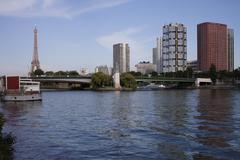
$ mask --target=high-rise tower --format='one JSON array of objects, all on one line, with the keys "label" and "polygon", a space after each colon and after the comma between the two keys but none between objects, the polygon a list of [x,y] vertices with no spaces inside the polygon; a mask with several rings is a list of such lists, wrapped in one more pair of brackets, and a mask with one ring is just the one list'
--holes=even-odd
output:
[{"label": "high-rise tower", "polygon": [[40,63],[38,57],[38,43],[37,39],[38,41],[37,37],[38,33],[36,26],[35,25],[34,32],[34,47],[32,60],[31,65],[31,72],[32,74],[35,70],[40,69]]},{"label": "high-rise tower", "polygon": [[156,66],[156,70],[158,73],[162,73],[163,71],[163,66],[162,59],[163,61],[162,56],[162,38],[160,37],[161,38],[157,38],[157,44],[156,48],[153,48],[153,64],[157,65]]},{"label": "high-rise tower", "polygon": [[227,33],[228,31],[228,70],[232,72],[234,69],[234,30],[229,28],[228,29]]},{"label": "high-rise tower", "polygon": [[113,72],[115,73],[118,68],[119,73],[129,72],[130,70],[130,48],[128,44],[129,43],[117,43],[119,44],[114,44],[113,47]]},{"label": "high-rise tower", "polygon": [[187,51],[187,28],[182,24],[177,23],[175,24],[171,23],[168,25],[164,25],[163,28],[163,43],[162,41],[163,47],[163,52],[162,50],[163,58],[163,71],[164,73],[168,72],[172,72],[183,71],[186,69]]},{"label": "high-rise tower", "polygon": [[228,52],[228,33],[227,26],[226,24],[214,23],[210,22],[206,22],[197,25],[197,45],[198,53],[197,51],[198,57],[198,66],[199,70],[206,72],[209,71],[210,68],[213,63],[216,67],[217,71],[224,70],[228,70],[228,57],[229,59]]}]

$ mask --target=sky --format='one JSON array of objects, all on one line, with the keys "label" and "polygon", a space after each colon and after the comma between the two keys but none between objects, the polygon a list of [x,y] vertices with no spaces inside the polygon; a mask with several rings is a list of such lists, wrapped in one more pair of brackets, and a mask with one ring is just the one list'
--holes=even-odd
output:
[{"label": "sky", "polygon": [[240,0],[173,0],[169,1],[165,0],[0,0],[0,75],[27,75],[30,69],[33,52],[33,31],[35,24],[38,29],[38,36],[39,56],[41,68],[45,71],[74,70],[78,71],[82,68],[87,68],[91,73],[97,65],[105,65],[112,66],[112,47],[114,43],[127,42],[130,46],[130,58],[131,70],[135,70],[135,65],[141,61],[152,61],[152,49],[156,44],[156,38],[162,35],[162,25],[172,23],[183,23],[187,28],[187,60],[193,60],[197,59],[197,24],[204,22],[214,22],[227,24],[229,28],[233,28],[235,33],[235,68],[240,66],[240,49],[238,44],[240,43],[240,25],[239,16]]}]

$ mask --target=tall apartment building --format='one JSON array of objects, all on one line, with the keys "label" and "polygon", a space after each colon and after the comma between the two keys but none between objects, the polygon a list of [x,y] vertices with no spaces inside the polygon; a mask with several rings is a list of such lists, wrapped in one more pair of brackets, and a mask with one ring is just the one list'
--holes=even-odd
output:
[{"label": "tall apartment building", "polygon": [[156,65],[157,63],[157,48],[156,47],[152,49],[152,63]]},{"label": "tall apartment building", "polygon": [[115,73],[117,71],[120,73],[129,72],[130,70],[130,48],[128,44],[129,43],[117,43],[119,44],[114,44],[113,47],[113,72]]},{"label": "tall apartment building", "polygon": [[232,29],[227,30],[227,25],[218,23],[206,22],[204,23],[198,24],[197,29],[197,34],[198,64],[199,70],[204,71],[208,71],[212,63],[216,66],[217,71],[224,70],[229,70],[227,71],[233,70],[234,64],[234,34]]},{"label": "tall apartment building", "polygon": [[229,71],[233,71],[234,69],[234,30],[232,29],[228,29],[228,69]]},{"label": "tall apartment building", "polygon": [[156,72],[161,73],[163,72],[163,68],[162,57],[162,38],[160,37],[161,38],[157,38],[157,45],[154,49],[153,47],[153,64],[157,65],[156,66]]},{"label": "tall apartment building", "polygon": [[163,42],[162,40],[163,50],[162,52],[163,56],[163,71],[164,73],[168,72],[172,72],[183,71],[186,69],[187,53],[187,29],[183,24],[175,23],[171,23],[168,25],[164,25],[163,28]]}]

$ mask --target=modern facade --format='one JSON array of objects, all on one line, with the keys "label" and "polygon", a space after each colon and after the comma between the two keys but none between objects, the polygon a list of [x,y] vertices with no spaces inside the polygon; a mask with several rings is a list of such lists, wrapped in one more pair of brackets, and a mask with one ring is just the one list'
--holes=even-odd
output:
[{"label": "modern facade", "polygon": [[143,61],[144,62],[141,62],[136,65],[135,66],[137,70],[137,72],[139,72],[144,75],[146,74],[153,73],[151,72],[156,71],[156,65],[152,63]]},{"label": "modern facade", "polygon": [[228,69],[229,71],[233,71],[234,69],[234,30],[232,29],[228,29]]},{"label": "modern facade", "polygon": [[109,70],[107,66],[108,65],[104,65],[100,66],[97,66],[95,69],[95,73],[100,72],[101,72],[107,75],[111,75],[109,74]]},{"label": "modern facade", "polygon": [[34,32],[34,44],[33,55],[31,65],[31,71],[29,72],[33,73],[35,70],[40,69],[40,64],[38,56],[38,32],[36,27],[35,25]]},{"label": "modern facade", "polygon": [[193,60],[191,61],[187,61],[187,67],[193,68],[191,69],[196,72],[197,70],[198,72],[198,65],[197,60]]},{"label": "modern facade", "polygon": [[157,44],[155,48],[153,48],[153,57],[152,55],[153,60],[153,64],[156,65],[156,72],[161,73],[163,72],[163,68],[162,57],[162,39],[161,37],[156,39],[157,43]]},{"label": "modern facade", "polygon": [[119,44],[114,44],[113,47],[113,70],[114,74],[116,72],[122,73],[131,71],[130,70],[130,48],[128,44],[129,43],[117,43]]},{"label": "modern facade", "polygon": [[[227,25],[218,23],[206,22],[204,23],[198,24],[197,29],[197,46],[198,64],[199,70],[204,71],[204,72],[209,71],[211,64],[215,64],[217,71],[224,70],[229,70],[229,65],[228,42],[228,34]],[[230,30],[229,35],[232,34]]]},{"label": "modern facade", "polygon": [[164,25],[163,28],[162,48],[163,62],[163,71],[164,73],[168,72],[172,72],[183,71],[186,69],[187,53],[187,29],[183,24],[175,23],[171,23],[168,25]]}]

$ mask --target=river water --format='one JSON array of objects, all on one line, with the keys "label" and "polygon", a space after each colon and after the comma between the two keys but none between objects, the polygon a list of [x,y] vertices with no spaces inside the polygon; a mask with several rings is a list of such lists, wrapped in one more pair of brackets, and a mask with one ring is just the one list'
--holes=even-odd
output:
[{"label": "river water", "polygon": [[50,159],[62,160],[69,159],[164,159],[240,159],[240,90],[205,90],[173,90],[151,91],[125,92],[104,92],[82,91],[43,92],[43,102],[0,103],[0,111],[4,113],[7,121],[4,128],[4,132],[12,132],[16,139],[14,155],[16,160],[39,159],[45,160]]}]

